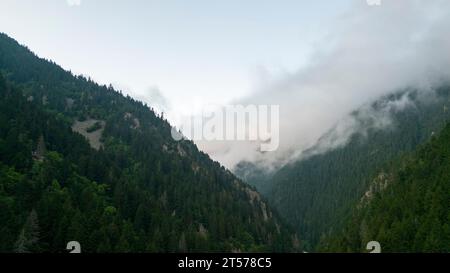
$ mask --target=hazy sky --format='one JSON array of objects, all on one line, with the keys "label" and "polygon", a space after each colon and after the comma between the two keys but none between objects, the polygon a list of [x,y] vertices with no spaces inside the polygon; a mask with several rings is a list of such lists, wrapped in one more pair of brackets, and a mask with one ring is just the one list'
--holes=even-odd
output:
[{"label": "hazy sky", "polygon": [[[199,147],[230,168],[241,160],[279,162],[314,145],[322,135],[347,117],[350,112],[379,97],[400,88],[432,86],[439,79],[450,79],[450,0],[381,0],[380,6],[369,6],[366,0],[202,0],[126,0],[0,0],[0,30],[26,45],[40,56],[51,59],[74,73],[87,75],[102,84],[112,84],[129,94],[152,105],[157,104],[169,114],[169,121],[174,114],[189,114],[205,104],[224,104],[231,102],[242,104],[280,104],[280,149],[275,153],[260,154],[253,143],[224,143],[198,142]],[[349,128],[348,122],[344,125],[342,143],[355,128]]]},{"label": "hazy sky", "polygon": [[[236,100],[241,104],[274,104],[280,106],[280,146],[276,152],[262,153],[258,151],[259,142],[198,142],[200,148],[228,167],[232,167],[241,160],[247,160],[271,166],[276,166],[302,157],[302,151],[314,146],[323,135],[333,128],[338,128],[333,134],[335,140],[320,148],[321,153],[345,144],[351,134],[355,132],[362,133],[364,129],[349,117],[349,113],[387,94],[406,88],[417,88],[422,91],[432,91],[428,95],[432,94],[433,87],[450,80],[450,0],[400,0],[382,1],[380,6],[370,6],[364,1],[354,0],[344,14],[331,19],[321,31],[324,35],[315,46],[306,65],[292,72],[285,73],[261,86],[256,92],[244,99]],[[375,124],[389,125],[390,111],[384,110],[379,113],[364,111],[365,118],[376,120]],[[400,101],[386,108],[404,109],[408,102]],[[376,128],[383,129],[381,125]]]},{"label": "hazy sky", "polygon": [[50,59],[77,74],[84,74],[103,84],[111,84],[138,98],[149,101],[154,96],[159,97],[158,90],[167,100],[155,97],[155,101],[167,101],[172,110],[187,112],[204,103],[223,103],[248,94],[258,88],[267,76],[296,70],[305,65],[317,41],[326,34],[326,26],[347,8],[350,1],[254,0],[70,0],[0,0],[0,30],[26,45],[40,56]]}]

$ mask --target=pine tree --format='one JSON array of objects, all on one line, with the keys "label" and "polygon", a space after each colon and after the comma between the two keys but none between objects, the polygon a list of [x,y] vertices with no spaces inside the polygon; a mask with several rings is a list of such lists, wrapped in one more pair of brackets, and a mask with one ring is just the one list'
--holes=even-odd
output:
[{"label": "pine tree", "polygon": [[37,245],[39,241],[39,226],[38,217],[36,211],[33,209],[30,213],[23,228],[20,233],[18,239],[15,244],[14,248],[15,252],[20,253],[24,253],[31,252],[34,250],[38,250]]}]

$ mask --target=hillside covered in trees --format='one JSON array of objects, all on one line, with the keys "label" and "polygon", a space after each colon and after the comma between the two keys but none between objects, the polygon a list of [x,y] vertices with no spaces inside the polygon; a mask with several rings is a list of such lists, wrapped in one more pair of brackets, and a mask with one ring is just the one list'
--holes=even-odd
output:
[{"label": "hillside covered in trees", "polygon": [[326,252],[363,252],[367,242],[374,240],[380,242],[383,252],[427,252],[446,253],[450,252],[450,123],[445,128],[438,137],[433,137],[431,141],[416,151],[394,162],[387,168],[373,179],[368,190],[363,197],[342,231],[332,235],[322,241],[319,250]]},{"label": "hillside covered in trees", "polygon": [[68,241],[80,241],[83,252],[170,252],[291,251],[299,249],[297,237],[287,229],[254,188],[243,183],[227,170],[198,150],[190,140],[177,141],[172,140],[170,124],[146,105],[122,94],[111,87],[101,86],[82,76],[75,76],[50,61],[38,58],[32,52],[4,34],[0,35],[0,252],[64,252]]},{"label": "hillside covered in trees", "polygon": [[[308,251],[314,251],[322,237],[340,230],[349,218],[352,210],[357,206],[361,197],[369,189],[372,178],[385,168],[394,159],[414,150],[422,143],[427,141],[444,127],[450,116],[450,88],[444,85],[431,91],[405,90],[380,99],[363,109],[355,111],[351,115],[360,127],[344,144],[332,149],[321,150],[321,143],[334,142],[336,137],[333,130],[319,140],[317,146],[305,151],[301,160],[289,164],[274,173],[267,174],[265,180],[259,180],[257,174],[248,172],[249,168],[244,168],[247,172],[248,182],[253,184],[266,194],[271,204],[275,207],[288,223],[292,225],[302,237]],[[400,109],[390,106],[405,103]],[[245,172],[241,169],[238,174],[245,178]],[[379,126],[380,119],[388,124]]]}]

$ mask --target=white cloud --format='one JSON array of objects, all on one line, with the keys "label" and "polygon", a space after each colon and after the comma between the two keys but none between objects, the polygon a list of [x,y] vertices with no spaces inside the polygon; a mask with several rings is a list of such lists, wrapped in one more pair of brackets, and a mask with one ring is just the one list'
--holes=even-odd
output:
[{"label": "white cloud", "polygon": [[[388,93],[409,87],[414,87],[427,90],[442,80],[450,78],[450,37],[448,33],[450,26],[450,0],[409,0],[383,1],[382,5],[374,7],[368,5],[363,1],[355,1],[352,9],[333,23],[329,28],[329,36],[321,42],[312,57],[309,66],[293,73],[286,73],[283,78],[269,83],[249,97],[235,103],[244,104],[280,104],[280,147],[277,152],[261,154],[255,148],[253,143],[236,143],[232,142],[218,143],[199,142],[200,147],[214,158],[231,168],[241,160],[248,160],[254,162],[263,162],[270,165],[288,160],[292,154],[299,154],[303,151],[316,145],[320,138],[340,121],[345,120],[352,111]],[[340,127],[343,137],[347,136],[352,124],[351,120]],[[330,144],[345,143],[345,138]]]}]

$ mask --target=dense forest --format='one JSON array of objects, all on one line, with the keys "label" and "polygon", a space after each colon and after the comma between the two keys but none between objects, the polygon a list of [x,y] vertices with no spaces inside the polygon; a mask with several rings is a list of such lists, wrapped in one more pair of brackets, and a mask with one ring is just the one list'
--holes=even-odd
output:
[{"label": "dense forest", "polygon": [[363,252],[367,242],[374,240],[380,242],[383,252],[450,252],[450,123],[438,137],[433,137],[431,141],[417,151],[391,163],[389,168],[377,175],[371,183],[369,189],[365,194],[354,211],[353,215],[347,222],[343,231],[327,238],[322,241],[319,250],[326,252]]},{"label": "dense forest", "polygon": [[[381,127],[372,124],[378,121],[367,114],[367,107],[352,113],[353,118],[363,125],[360,130],[353,134],[346,144],[326,151],[320,151],[321,142],[330,142],[330,138],[334,137],[332,130],[321,138],[316,146],[303,153],[304,157],[300,160],[287,165],[274,173],[265,175],[267,179],[261,180],[256,173],[251,173],[245,164],[241,164],[241,169],[237,172],[240,176],[250,178],[248,182],[254,185],[268,196],[269,201],[290,224],[295,227],[302,238],[307,250],[314,251],[322,237],[340,230],[351,214],[352,209],[357,206],[361,197],[369,188],[372,178],[380,172],[390,161],[416,149],[418,145],[427,141],[444,127],[450,116],[448,109],[450,94],[450,88],[444,86],[431,91],[405,90],[393,94],[380,99],[370,105],[370,113],[381,113],[383,118],[389,118],[389,124]],[[394,108],[390,106],[399,104],[406,101],[404,108]],[[257,168],[250,164],[250,170]]]},{"label": "dense forest", "polygon": [[64,252],[68,241],[79,241],[84,252],[222,252],[273,251],[278,252],[295,251],[299,249],[298,237],[287,228],[254,188],[243,183],[229,171],[203,153],[189,140],[174,141],[171,136],[172,128],[162,115],[156,114],[149,106],[124,95],[110,86],[100,86],[84,76],[75,76],[52,62],[42,59],[4,34],[0,35],[0,252]]},{"label": "dense forest", "polygon": [[[172,126],[149,106],[128,96],[110,86],[102,86],[83,76],[76,76],[50,61],[42,59],[4,34],[0,34],[0,252],[65,252],[68,241],[80,241],[83,252],[293,252],[303,250],[329,252],[365,252],[367,241],[380,241],[383,252],[450,252],[450,187],[448,169],[450,165],[450,86],[444,85],[431,91],[403,90],[382,98],[350,114],[360,127],[343,145],[323,150],[336,137],[334,128],[319,139],[317,145],[304,152],[301,160],[293,162],[272,173],[251,162],[241,162],[234,171],[237,176],[201,152],[191,140],[174,141],[172,137]],[[380,113],[389,121],[381,127],[369,113]],[[401,108],[390,107],[406,101]]]}]

